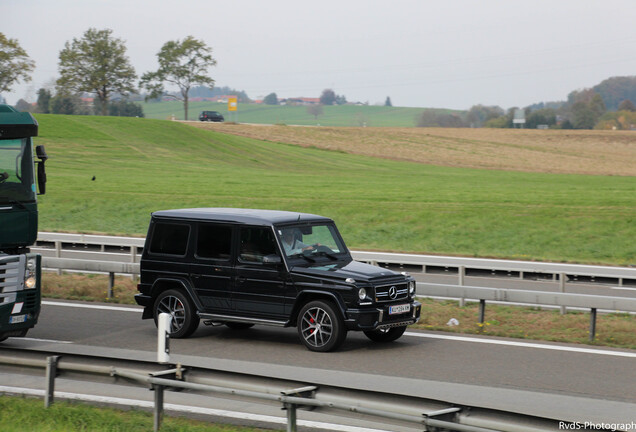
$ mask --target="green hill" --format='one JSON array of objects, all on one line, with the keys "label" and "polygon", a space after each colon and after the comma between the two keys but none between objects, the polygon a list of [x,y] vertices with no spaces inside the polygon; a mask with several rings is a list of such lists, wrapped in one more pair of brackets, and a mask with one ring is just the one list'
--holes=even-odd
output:
[{"label": "green hill", "polygon": [[[463,112],[444,109],[434,109],[357,105],[323,106],[323,114],[316,118],[308,112],[306,106],[267,105],[261,104],[239,104],[238,113],[228,113],[227,104],[206,102],[190,102],[188,120],[198,120],[199,113],[204,110],[212,110],[221,112],[227,121],[231,120],[246,123],[273,124],[306,125],[338,126],[349,127],[353,126],[384,127],[416,127],[416,118],[420,116],[422,112],[431,110],[437,113],[461,113]],[[172,101],[157,103],[141,103],[146,118],[159,119],[169,119],[174,115],[177,120],[184,120],[183,102]]]},{"label": "green hill", "polygon": [[447,254],[619,264],[635,263],[636,257],[633,242],[636,232],[635,177],[563,175],[439,167],[409,162],[401,162],[235,136],[195,128],[182,123],[148,119],[87,116],[35,115],[41,126],[37,144],[45,144],[50,158],[47,164],[49,182],[46,195],[40,198],[40,230],[110,233],[145,236],[150,212],[161,209],[192,207],[241,207],[292,210],[321,214],[335,219],[351,248]]}]

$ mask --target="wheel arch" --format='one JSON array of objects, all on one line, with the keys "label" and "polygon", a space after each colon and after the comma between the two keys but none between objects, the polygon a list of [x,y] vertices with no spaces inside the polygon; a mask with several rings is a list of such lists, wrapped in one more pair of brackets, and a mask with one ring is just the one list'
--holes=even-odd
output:
[{"label": "wheel arch", "polygon": [[346,309],[345,304],[341,297],[334,293],[321,291],[305,290],[300,293],[297,297],[291,312],[289,324],[291,326],[297,326],[297,322],[298,314],[303,307],[309,302],[317,300],[325,300],[335,305],[336,311],[340,313],[343,320],[347,318],[345,313]]},{"label": "wheel arch", "polygon": [[195,294],[194,290],[188,281],[180,278],[158,278],[153,284],[150,292],[153,304],[159,295],[163,292],[172,289],[176,289],[184,292],[191,300],[198,311],[202,309],[202,306],[199,300]]}]

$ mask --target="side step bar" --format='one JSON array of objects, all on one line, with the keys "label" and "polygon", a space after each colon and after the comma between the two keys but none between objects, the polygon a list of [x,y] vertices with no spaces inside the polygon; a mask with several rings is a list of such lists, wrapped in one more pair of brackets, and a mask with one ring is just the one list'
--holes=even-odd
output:
[{"label": "side step bar", "polygon": [[218,322],[231,322],[246,323],[264,325],[279,327],[284,327],[288,325],[289,321],[282,321],[263,319],[243,317],[238,317],[234,316],[226,315],[203,313],[199,313],[199,317],[203,320],[206,320]]}]

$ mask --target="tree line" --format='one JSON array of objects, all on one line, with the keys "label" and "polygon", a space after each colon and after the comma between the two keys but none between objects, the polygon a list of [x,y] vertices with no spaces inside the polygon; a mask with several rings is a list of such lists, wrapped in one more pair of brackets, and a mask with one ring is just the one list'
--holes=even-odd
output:
[{"label": "tree line", "polygon": [[[465,112],[444,113],[437,110],[425,110],[416,119],[416,125],[422,127],[478,127],[507,128],[522,127],[526,128],[579,129],[607,129],[630,130],[636,128],[636,105],[631,101],[636,101],[636,77],[612,77],[591,88],[573,91],[568,94],[567,100],[563,101],[537,103],[523,108],[513,107],[506,110],[498,106],[475,105]],[[515,123],[515,115],[524,119],[524,123]]]},{"label": "tree line", "polygon": [[[169,97],[182,102],[186,120],[188,116],[190,92],[196,86],[213,86],[215,81],[209,74],[209,69],[217,64],[212,55],[212,48],[202,41],[188,35],[182,40],[167,41],[157,54],[158,69],[138,76],[127,55],[125,43],[122,39],[114,37],[110,29],[101,30],[89,28],[82,36],[66,42],[59,54],[58,69],[60,77],[56,79],[54,92],[44,88],[38,90],[37,110],[41,112],[67,114],[88,114],[92,111],[104,115],[143,115],[141,107],[128,99],[132,96],[146,90],[146,99]],[[28,82],[36,65],[15,39],[10,39],[0,32],[0,92],[10,91],[13,85],[21,81]],[[95,103],[91,106],[85,102],[84,95],[94,95]],[[175,91],[166,90],[166,85],[170,85]]]}]

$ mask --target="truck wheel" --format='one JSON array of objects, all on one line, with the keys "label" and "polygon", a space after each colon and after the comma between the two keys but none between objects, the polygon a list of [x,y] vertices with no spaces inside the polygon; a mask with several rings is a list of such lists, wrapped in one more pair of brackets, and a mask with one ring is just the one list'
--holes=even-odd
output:
[{"label": "truck wheel", "polygon": [[343,319],[332,303],[324,301],[318,300],[307,304],[300,310],[297,322],[298,332],[302,342],[309,350],[317,352],[327,352],[337,349],[345,339],[347,332],[345,328]]},{"label": "truck wheel", "polygon": [[401,337],[406,330],[407,326],[400,327],[396,327],[383,329],[372,330],[363,332],[370,340],[377,342],[391,342],[396,340]]},{"label": "truck wheel", "polygon": [[159,314],[164,313],[171,315],[170,337],[175,338],[186,338],[192,334],[198,327],[200,320],[195,312],[195,308],[189,296],[178,290],[168,290],[161,293],[157,298],[154,305],[154,317],[156,325]]}]

